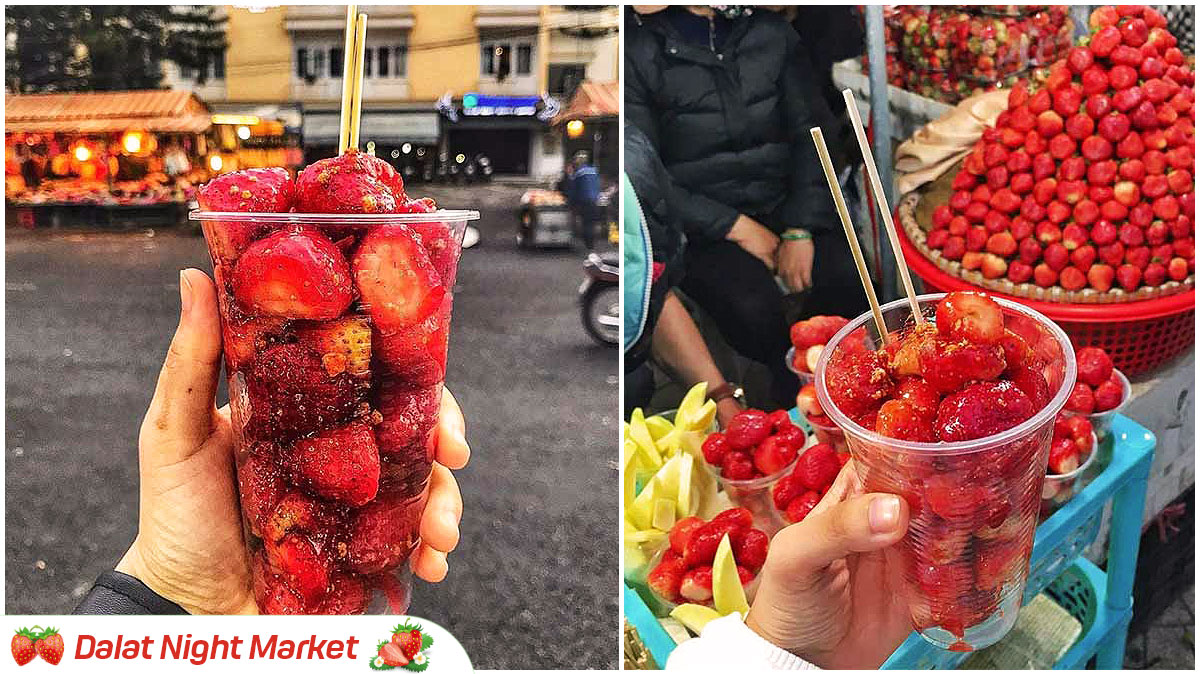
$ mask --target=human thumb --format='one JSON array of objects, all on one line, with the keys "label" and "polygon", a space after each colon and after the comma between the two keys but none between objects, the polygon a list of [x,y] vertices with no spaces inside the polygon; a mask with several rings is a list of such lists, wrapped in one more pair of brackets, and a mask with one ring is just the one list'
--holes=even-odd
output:
[{"label": "human thumb", "polygon": [[772,572],[781,572],[792,576],[819,573],[834,561],[855,553],[868,552],[888,547],[904,537],[908,526],[908,504],[903,499],[891,494],[869,493],[854,496],[825,508],[815,510],[799,523],[781,530],[773,540],[767,564],[773,566]]}]

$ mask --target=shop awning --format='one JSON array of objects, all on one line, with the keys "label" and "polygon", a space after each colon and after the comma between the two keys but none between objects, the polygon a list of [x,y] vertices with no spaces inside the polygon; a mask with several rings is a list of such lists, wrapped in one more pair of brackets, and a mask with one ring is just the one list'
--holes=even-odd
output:
[{"label": "shop awning", "polygon": [[[439,116],[436,112],[382,111],[363,111],[360,124],[360,137],[362,142],[391,143],[396,144],[406,142],[421,145],[435,145],[439,136]],[[303,116],[303,140],[306,145],[321,144],[337,144],[340,127],[340,113],[336,111],[306,111]]]},{"label": "shop awning", "polygon": [[151,132],[198,133],[206,131],[211,125],[210,109],[192,93],[184,90],[150,90],[142,91],[36,94],[5,94],[5,132],[69,133],[114,133],[137,129]]},{"label": "shop awning", "polygon": [[574,119],[590,119],[606,117],[615,117],[619,115],[619,95],[618,82],[614,81],[606,82],[594,82],[586,79],[578,87],[568,106],[556,116],[554,123],[558,124]]}]

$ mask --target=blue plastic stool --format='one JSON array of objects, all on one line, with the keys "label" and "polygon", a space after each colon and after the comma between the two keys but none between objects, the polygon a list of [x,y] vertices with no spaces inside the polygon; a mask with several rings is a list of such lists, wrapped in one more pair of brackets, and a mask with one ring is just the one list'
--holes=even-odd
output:
[{"label": "blue plastic stool", "polygon": [[[1097,657],[1097,669],[1118,669],[1122,668],[1128,627],[1132,616],[1132,592],[1148,478],[1156,441],[1152,433],[1132,420],[1118,414],[1112,424],[1113,457],[1111,463],[1078,494],[1038,527],[1031,557],[1031,568],[1025,594],[1025,603],[1044,590],[1055,597],[1064,590],[1055,581],[1070,579],[1072,596],[1095,603],[1087,607],[1078,601],[1067,607],[1074,615],[1086,611],[1088,620],[1079,615],[1085,631],[1054,667],[1058,669],[1083,669],[1092,655]],[[931,645],[914,632],[881,667],[887,669],[932,669],[955,668],[971,654],[949,652]],[[624,587],[624,613],[657,663],[663,667],[675,644],[632,588]],[[1103,510],[1111,500],[1112,510],[1106,574],[1080,554],[1096,538]],[[792,410],[794,420],[800,416]]]}]

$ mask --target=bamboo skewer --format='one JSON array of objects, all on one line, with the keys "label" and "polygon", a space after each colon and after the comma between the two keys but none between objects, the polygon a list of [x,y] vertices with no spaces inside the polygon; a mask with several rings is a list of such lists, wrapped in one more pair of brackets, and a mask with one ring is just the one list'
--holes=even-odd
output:
[{"label": "bamboo skewer", "polygon": [[348,145],[349,149],[357,150],[359,146],[359,138],[362,102],[364,71],[365,39],[367,27],[367,14],[358,14],[355,26],[355,63],[353,83],[353,91],[351,99]]},{"label": "bamboo skewer", "polygon": [[820,127],[813,127],[810,131],[820,159],[835,205],[836,210],[842,223],[852,254],[872,312],[880,340],[885,342],[889,332],[883,318],[881,310],[849,212],[840,189],[836,174]]},{"label": "bamboo skewer", "polygon": [[350,109],[353,98],[354,82],[353,74],[355,67],[355,46],[357,6],[348,4],[347,8],[344,40],[343,79],[338,150],[339,155],[344,153],[349,146],[349,134],[351,115]]},{"label": "bamboo skewer", "polygon": [[848,88],[843,90],[843,95],[861,152],[878,208],[881,212],[884,225],[916,325],[921,326],[925,321],[919,305],[908,268],[898,238],[891,212],[871,149],[862,123],[853,92]]}]

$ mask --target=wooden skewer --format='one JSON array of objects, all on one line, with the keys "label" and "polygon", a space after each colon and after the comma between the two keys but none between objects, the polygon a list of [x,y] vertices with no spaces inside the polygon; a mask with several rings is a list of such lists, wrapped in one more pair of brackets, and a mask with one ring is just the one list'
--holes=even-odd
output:
[{"label": "wooden skewer", "polygon": [[351,99],[350,120],[348,144],[349,148],[357,150],[359,146],[359,138],[362,102],[364,71],[365,39],[367,27],[367,14],[359,14],[355,26],[356,30],[355,49],[355,62],[353,88],[353,93]]},{"label": "wooden skewer", "polygon": [[863,286],[868,300],[881,341],[887,341],[888,332],[858,239],[839,185],[837,177],[820,127],[813,127],[810,131],[820,159],[839,217],[841,221]]},{"label": "wooden skewer", "polygon": [[348,4],[347,9],[344,42],[343,85],[341,107],[338,153],[343,154],[349,146],[349,133],[351,117],[350,109],[353,96],[354,80],[353,75],[354,67],[357,6]]},{"label": "wooden skewer", "polygon": [[859,113],[853,92],[848,88],[843,90],[843,96],[846,102],[847,108],[864,160],[871,186],[875,196],[876,203],[881,213],[884,224],[913,316],[915,324],[920,327],[925,320],[921,311],[906,262],[899,241],[891,213],[877,168]]}]

